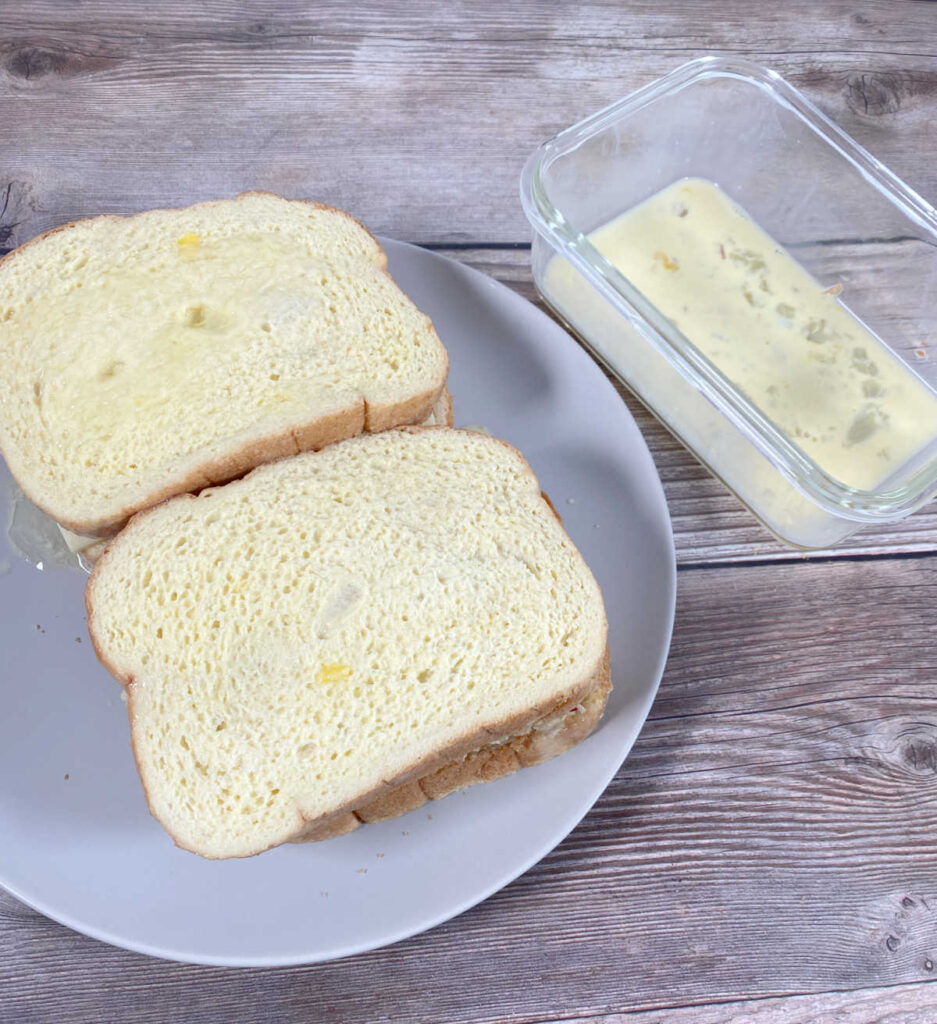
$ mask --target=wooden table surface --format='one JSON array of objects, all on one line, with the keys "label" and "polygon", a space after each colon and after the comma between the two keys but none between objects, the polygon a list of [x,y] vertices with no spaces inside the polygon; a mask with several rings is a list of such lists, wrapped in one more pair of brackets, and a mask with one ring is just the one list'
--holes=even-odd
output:
[{"label": "wooden table surface", "polygon": [[[428,933],[383,950],[316,967],[257,970],[205,968],[147,959],[74,934],[0,892],[0,1021],[371,1022],[759,1022],[934,1022],[937,1016],[937,684],[937,507],[890,527],[866,531],[835,550],[802,555],[781,547],[659,427],[629,401],[654,455],[669,500],[679,560],[679,596],[672,652],[657,701],[631,756],[583,823],[541,864],[478,907]],[[326,201],[354,212],[376,232],[429,246],[483,270],[530,298],[529,232],[518,202],[517,177],[527,153],[554,132],[698,54],[742,54],[774,67],[929,200],[937,201],[937,5],[917,2],[585,2],[320,3],[207,1],[19,3],[0,2],[0,246],[9,248],[49,226],[83,215],[183,203],[255,187]]]}]

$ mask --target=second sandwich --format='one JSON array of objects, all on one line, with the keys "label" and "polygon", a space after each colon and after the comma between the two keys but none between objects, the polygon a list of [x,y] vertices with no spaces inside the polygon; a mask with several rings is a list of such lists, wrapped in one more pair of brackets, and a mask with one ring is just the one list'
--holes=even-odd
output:
[{"label": "second sandwich", "polygon": [[605,613],[598,586],[519,453],[504,443],[476,433],[439,428],[411,428],[358,438],[259,468],[239,482],[170,501],[138,516],[107,548],[87,585],[89,629],[99,657],[127,689],[134,752],[151,811],[181,846],[210,858],[248,856],[285,841],[321,838],[409,810],[425,800],[553,756],[584,737],[599,720],[610,688]]}]

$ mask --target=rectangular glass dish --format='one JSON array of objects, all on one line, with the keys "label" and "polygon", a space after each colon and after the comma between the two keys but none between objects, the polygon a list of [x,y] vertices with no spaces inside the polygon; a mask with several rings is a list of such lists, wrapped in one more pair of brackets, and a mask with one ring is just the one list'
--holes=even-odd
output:
[{"label": "rectangular glass dish", "polygon": [[[783,542],[802,548],[829,547],[868,524],[902,519],[937,495],[937,414],[925,400],[915,414],[914,443],[872,487],[849,484],[850,440],[843,443],[836,475],[810,455],[795,433],[779,425],[768,406],[740,387],[595,246],[595,232],[682,178],[712,182],[775,240],[871,337],[872,355],[895,368],[878,379],[904,375],[912,388],[937,390],[937,362],[930,344],[937,318],[937,211],[856,144],[777,74],[741,59],[707,57],[693,61],[554,137],[532,154],[521,177],[522,203],[534,230],[532,261],[534,281],[545,301],[601,361]],[[874,361],[863,348],[845,356],[866,364]]]}]

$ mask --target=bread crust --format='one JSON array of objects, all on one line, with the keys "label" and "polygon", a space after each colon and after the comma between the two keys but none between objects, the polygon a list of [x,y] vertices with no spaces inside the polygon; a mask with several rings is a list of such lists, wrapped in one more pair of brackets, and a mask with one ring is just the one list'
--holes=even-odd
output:
[{"label": "bread crust", "polygon": [[319,841],[348,833],[364,823],[375,823],[397,817],[420,807],[429,800],[436,800],[478,783],[488,782],[555,757],[580,742],[594,730],[603,713],[612,688],[607,647],[595,687],[578,701],[567,701],[553,712],[541,717],[524,733],[496,742],[489,742],[465,755],[400,785],[390,786],[354,810],[337,812],[334,816],[308,823],[302,831],[288,841],[293,843]]},{"label": "bread crust", "polygon": [[432,415],[436,422],[432,425],[441,425],[449,427],[453,427],[453,400],[452,395],[447,384],[443,389],[433,408]]},{"label": "bread crust", "polygon": [[[472,785],[493,780],[558,756],[588,736],[598,726],[612,688],[608,644],[594,672],[578,686],[571,688],[573,694],[541,714],[538,708],[472,733],[326,815],[310,819],[300,812],[296,831],[278,841],[238,857],[254,856],[282,844],[320,841],[346,834],[366,823],[376,823],[406,814],[422,806],[428,799],[437,800]],[[133,677],[127,683],[127,706],[133,756],[140,773],[134,730]],[[167,829],[176,847],[209,859],[233,859],[212,856],[186,844]],[[554,733],[538,730],[537,725],[556,718],[558,727]],[[151,815],[156,818],[147,786],[143,783],[144,796]]]},{"label": "bread crust", "polygon": [[[453,427],[453,402],[451,393],[445,384],[430,414],[435,422],[431,424],[427,422],[416,425]],[[86,537],[90,546],[81,549],[81,555],[92,565],[100,556],[109,538],[105,537]],[[320,448],[326,446],[321,444]]]},{"label": "bread crust", "polygon": [[[234,857],[252,856],[288,842],[327,838],[350,831],[364,820],[359,814],[379,814],[380,801],[387,800],[391,812],[382,816],[391,817],[410,809],[409,803],[418,798],[412,784],[419,781],[419,790],[428,796],[433,784],[427,778],[449,770],[478,752],[516,742],[519,748],[513,750],[520,766],[537,763],[561,752],[587,735],[598,721],[611,688],[607,619],[603,616],[603,650],[595,664],[561,694],[551,700],[534,705],[515,715],[491,722],[464,735],[347,802],[322,815],[308,818],[298,806],[296,829],[280,838]],[[156,818],[135,744],[134,697],[134,677],[122,673],[105,655],[96,636],[94,616],[94,590],[100,569],[125,537],[157,509],[151,508],[135,515],[113,544],[106,548],[94,567],[85,589],[85,600],[90,640],[97,657],[112,676],[126,687],[133,754],[150,812]],[[584,733],[552,753],[531,745],[528,735],[537,723],[582,704],[594,693],[603,694],[600,710]],[[210,859],[229,859],[206,853],[184,842],[167,828],[176,846]],[[536,481],[533,471],[517,448],[501,439],[489,438],[512,451],[523,464],[526,473]],[[409,426],[398,428],[402,434],[454,429],[438,426]],[[540,498],[555,517],[568,540],[568,534],[552,503],[537,485]],[[485,779],[474,777],[474,764],[465,781],[456,783],[448,792]],[[515,770],[507,760],[492,778]],[[173,501],[194,500],[196,495],[188,493],[169,499]],[[251,473],[262,473],[272,468],[267,464],[253,469]],[[523,761],[518,750],[527,750],[530,760]],[[398,805],[404,809],[392,811]]]},{"label": "bread crust", "polygon": [[[243,443],[214,456],[206,455],[203,463],[189,472],[172,477],[151,493],[106,518],[98,520],[79,520],[60,518],[18,478],[17,483],[31,502],[65,528],[75,533],[108,538],[117,534],[135,514],[172,497],[228,482],[241,476],[257,466],[299,452],[319,449],[329,444],[368,432],[376,432],[400,426],[418,424],[427,419],[445,389],[449,365],[448,354],[428,317],[420,311],[427,331],[435,337],[444,356],[444,364],[440,379],[432,387],[397,404],[373,405],[363,398],[343,409]],[[0,267],[14,260],[33,245],[53,235],[90,222],[125,221],[154,214],[206,209],[228,203],[232,200],[210,200],[183,207],[149,210],[128,216],[108,214],[72,221],[44,232],[0,258]],[[359,220],[342,210],[314,200],[289,200],[270,191],[250,190],[235,195],[234,202],[253,196],[265,196],[334,213],[352,220],[372,241],[375,247],[375,266],[389,278],[386,253],[374,235]],[[0,431],[0,455],[7,458]]]}]

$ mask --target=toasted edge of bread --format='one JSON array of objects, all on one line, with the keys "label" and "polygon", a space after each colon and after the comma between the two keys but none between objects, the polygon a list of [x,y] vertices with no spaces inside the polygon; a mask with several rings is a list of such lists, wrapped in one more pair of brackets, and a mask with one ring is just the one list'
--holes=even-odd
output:
[{"label": "toasted edge of bread", "polygon": [[594,688],[578,701],[568,701],[555,711],[537,720],[525,733],[483,745],[476,750],[409,781],[394,785],[352,810],[339,812],[325,820],[308,824],[291,842],[308,842],[319,841],[348,833],[364,823],[376,823],[403,815],[422,806],[429,800],[437,800],[459,790],[511,774],[523,767],[533,766],[567,751],[589,735],[601,719],[611,690],[608,650]]},{"label": "toasted edge of bread", "polygon": [[[59,524],[59,529],[69,549],[73,554],[81,556],[87,564],[93,564],[103,552],[109,539],[108,537],[83,535],[69,530]],[[421,426],[453,426],[453,401],[448,386],[444,386],[430,414]]]}]

